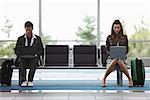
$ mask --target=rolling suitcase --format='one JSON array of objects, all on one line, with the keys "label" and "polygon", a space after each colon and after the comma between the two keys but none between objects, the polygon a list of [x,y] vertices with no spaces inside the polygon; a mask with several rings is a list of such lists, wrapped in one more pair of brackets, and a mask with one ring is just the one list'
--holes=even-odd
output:
[{"label": "rolling suitcase", "polygon": [[133,81],[133,86],[144,86],[145,78],[145,72],[144,65],[141,59],[137,59],[137,57],[135,60],[131,60],[131,74]]},{"label": "rolling suitcase", "polygon": [[1,85],[4,86],[10,86],[11,84],[11,80],[13,69],[11,67],[13,64],[13,59],[11,60],[6,60],[2,63],[1,76],[0,74],[1,78]]}]

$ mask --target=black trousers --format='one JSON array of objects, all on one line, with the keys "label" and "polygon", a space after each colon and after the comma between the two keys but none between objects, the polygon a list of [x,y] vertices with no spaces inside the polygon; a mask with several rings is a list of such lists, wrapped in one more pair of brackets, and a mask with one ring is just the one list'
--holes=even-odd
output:
[{"label": "black trousers", "polygon": [[22,82],[27,81],[26,77],[27,69],[29,69],[28,77],[28,81],[31,81],[32,83],[33,80],[37,65],[37,63],[38,59],[36,58],[33,58],[29,59],[22,59],[20,60],[19,69],[19,86]]}]

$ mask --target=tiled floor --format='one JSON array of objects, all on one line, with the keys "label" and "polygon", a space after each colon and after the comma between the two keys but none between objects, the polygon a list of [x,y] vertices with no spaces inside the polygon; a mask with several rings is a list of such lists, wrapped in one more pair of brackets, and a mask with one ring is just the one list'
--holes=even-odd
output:
[{"label": "tiled floor", "polygon": [[[122,90],[116,91],[118,90],[99,90],[101,91],[93,90],[52,90],[35,90],[31,91],[25,90],[27,91],[21,91],[13,90],[10,92],[0,92],[0,100],[111,100],[109,99],[118,100],[150,100],[150,91],[138,91]],[[49,69],[51,70],[47,70],[41,71],[43,70],[37,70],[35,76],[34,80],[48,80],[46,79],[53,80],[65,80],[75,80],[79,79],[84,80],[101,80],[104,74],[105,70],[99,69],[91,69],[93,70],[87,69],[71,69],[65,70],[61,69]],[[18,70],[14,70],[13,76],[12,79],[14,80],[18,80]],[[146,80],[150,80],[150,68],[146,68]],[[113,72],[108,78],[107,80],[112,80],[116,79],[116,72]],[[123,78],[124,80],[128,80],[127,79],[124,74]]]},{"label": "tiled floor", "polygon": [[134,92],[136,93],[132,92],[131,93],[121,92],[109,92],[111,93],[107,92],[108,93],[102,92],[93,92],[85,91],[83,92],[56,92],[40,93],[39,92],[37,93],[33,92],[29,93],[31,92],[25,93],[0,93],[0,100],[111,100],[109,99],[118,100],[150,100],[150,96],[149,93],[139,92]]}]

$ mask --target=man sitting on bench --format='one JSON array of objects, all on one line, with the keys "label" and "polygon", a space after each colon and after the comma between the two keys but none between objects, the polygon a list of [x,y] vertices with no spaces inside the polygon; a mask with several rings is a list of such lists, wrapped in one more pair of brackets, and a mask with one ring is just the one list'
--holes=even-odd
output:
[{"label": "man sitting on bench", "polygon": [[[25,24],[25,27],[26,33],[18,38],[15,49],[13,50],[15,50],[15,54],[16,54],[18,58],[17,58],[19,61],[19,85],[24,86],[33,86],[33,83],[32,83],[35,72],[37,66],[38,60],[40,57],[40,55],[43,55],[44,51],[42,42],[40,37],[32,33],[33,28],[33,24],[31,22],[27,21]],[[27,82],[26,75],[26,70],[27,66],[30,70],[29,69],[28,80]]]}]

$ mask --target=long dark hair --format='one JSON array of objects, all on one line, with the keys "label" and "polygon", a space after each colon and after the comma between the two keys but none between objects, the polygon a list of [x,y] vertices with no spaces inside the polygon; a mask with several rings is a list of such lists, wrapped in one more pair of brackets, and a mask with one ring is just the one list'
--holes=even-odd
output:
[{"label": "long dark hair", "polygon": [[115,34],[113,27],[114,27],[114,24],[119,24],[121,29],[120,30],[119,35],[123,35],[123,28],[121,22],[119,20],[115,20],[112,25],[111,31],[111,35],[116,36],[116,32]]}]

